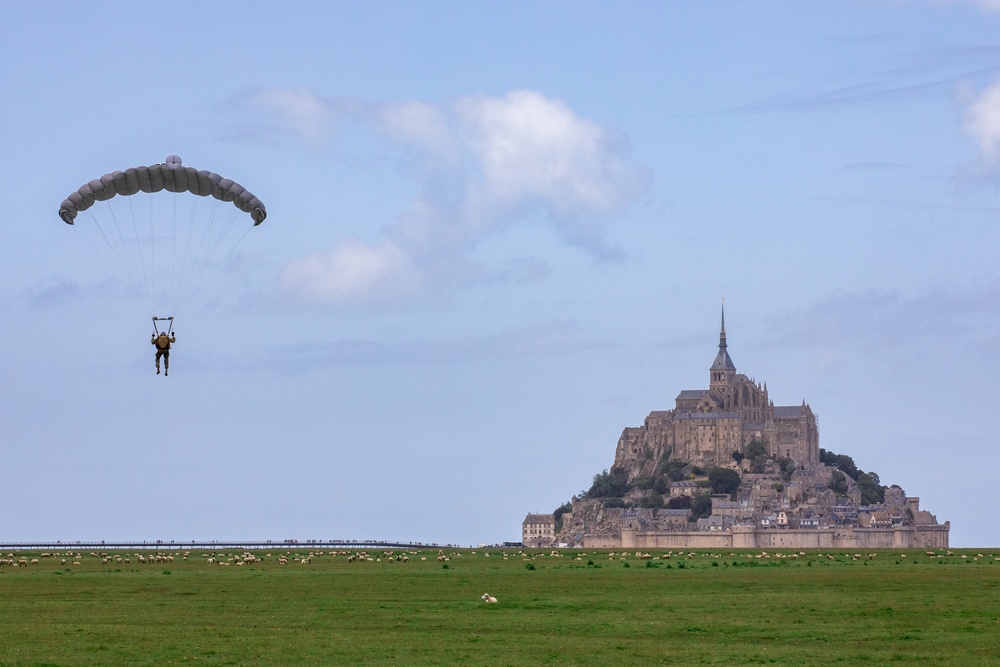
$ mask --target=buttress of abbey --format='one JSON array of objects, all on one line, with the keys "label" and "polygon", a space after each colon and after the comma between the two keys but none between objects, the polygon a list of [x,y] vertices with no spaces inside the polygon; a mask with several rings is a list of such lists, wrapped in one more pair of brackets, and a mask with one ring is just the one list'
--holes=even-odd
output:
[{"label": "buttress of abbey", "polygon": [[707,389],[683,390],[676,396],[674,409],[650,412],[642,427],[625,427],[617,445],[614,466],[628,470],[630,478],[653,474],[658,461],[677,460],[704,465],[732,464],[734,452],[744,453],[751,442],[758,441],[764,444],[768,456],[791,459],[799,466],[819,462],[819,439],[817,418],[805,400],[799,406],[777,406],[769,399],[767,385],[738,372],[727,350],[724,310],[723,306],[718,354],[709,370],[709,385]]}]

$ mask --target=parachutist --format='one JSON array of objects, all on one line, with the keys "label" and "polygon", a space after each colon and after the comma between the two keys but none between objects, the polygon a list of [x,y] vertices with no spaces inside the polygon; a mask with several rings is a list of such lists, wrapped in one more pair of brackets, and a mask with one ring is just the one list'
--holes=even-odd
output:
[{"label": "parachutist", "polygon": [[160,374],[160,358],[163,357],[164,365],[164,375],[167,376],[169,369],[169,357],[170,347],[176,340],[175,334],[168,335],[166,332],[162,332],[158,335],[154,334],[151,338],[151,342],[156,348],[155,362],[156,366],[156,373]]}]

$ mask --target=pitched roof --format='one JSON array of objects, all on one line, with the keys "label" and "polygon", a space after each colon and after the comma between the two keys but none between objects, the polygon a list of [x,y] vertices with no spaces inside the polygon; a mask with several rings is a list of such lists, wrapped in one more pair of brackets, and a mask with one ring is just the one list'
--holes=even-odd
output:
[{"label": "pitched roof", "polygon": [[726,351],[724,340],[720,345],[720,349],[710,369],[711,370],[730,370],[735,371],[736,369],[735,365]]},{"label": "pitched roof", "polygon": [[683,390],[677,395],[677,400],[687,400],[698,399],[702,397],[710,391],[706,389],[698,389],[696,390]]}]

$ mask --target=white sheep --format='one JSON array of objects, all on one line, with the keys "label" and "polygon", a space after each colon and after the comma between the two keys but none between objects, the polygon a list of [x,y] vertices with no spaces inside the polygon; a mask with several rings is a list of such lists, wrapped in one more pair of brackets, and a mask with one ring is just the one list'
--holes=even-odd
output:
[{"label": "white sheep", "polygon": [[484,593],[480,598],[489,603],[496,603],[497,599],[489,594],[490,593]]}]

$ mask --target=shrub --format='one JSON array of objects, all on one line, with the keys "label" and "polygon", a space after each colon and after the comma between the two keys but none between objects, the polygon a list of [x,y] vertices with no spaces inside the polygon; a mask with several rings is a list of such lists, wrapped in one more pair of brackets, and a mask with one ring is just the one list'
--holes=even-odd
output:
[{"label": "shrub", "polygon": [[692,504],[692,500],[691,496],[683,495],[682,496],[672,497],[667,502],[667,507],[670,509],[690,509]]},{"label": "shrub", "polygon": [[651,489],[654,485],[655,481],[653,477],[646,476],[646,477],[639,478],[633,481],[632,486],[637,489],[642,490],[647,490]]},{"label": "shrub", "polygon": [[659,509],[663,507],[663,497],[654,491],[646,495],[640,502],[640,507],[646,508]]}]

